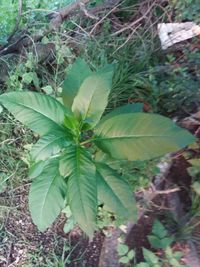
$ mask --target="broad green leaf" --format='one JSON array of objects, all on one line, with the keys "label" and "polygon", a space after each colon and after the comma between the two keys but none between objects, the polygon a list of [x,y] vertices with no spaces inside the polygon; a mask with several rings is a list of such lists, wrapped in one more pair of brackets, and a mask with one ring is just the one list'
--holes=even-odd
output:
[{"label": "broad green leaf", "polygon": [[108,72],[106,68],[104,70],[105,72],[101,71],[94,74],[85,79],[80,88],[75,98],[72,106],[72,110],[76,116],[79,120],[84,122],[88,125],[91,125],[88,128],[92,127],[96,125],[100,119],[107,105],[108,101],[108,96],[110,92],[112,84],[113,68],[108,68]]},{"label": "broad green leaf", "polygon": [[144,259],[149,263],[154,264],[158,264],[159,262],[159,258],[151,251],[145,248],[142,248],[143,252]]},{"label": "broad green leaf", "polygon": [[143,110],[143,104],[139,103],[134,103],[136,104],[129,104],[116,108],[112,111],[104,116],[100,121],[100,123],[101,123],[107,120],[108,119],[121,114],[126,114],[131,113],[142,112]]},{"label": "broad green leaf", "polygon": [[96,163],[97,173],[96,171],[97,181],[98,198],[104,203],[106,209],[110,211],[115,213],[117,216],[134,221],[137,219],[137,210],[135,200],[128,184],[117,172],[105,164],[100,163]]},{"label": "broad green leaf", "polygon": [[58,159],[52,159],[45,167],[40,175],[36,177],[32,183],[29,194],[29,207],[33,221],[37,226],[40,231],[43,231],[52,224],[59,214],[64,207],[64,200],[66,193],[66,185],[64,181],[63,177],[60,176],[58,166]]},{"label": "broad green leaf", "polygon": [[32,180],[37,177],[41,174],[44,168],[48,163],[47,161],[40,161],[36,162],[32,165],[31,166],[29,169],[29,171],[28,175],[31,180]]},{"label": "broad green leaf", "polygon": [[118,255],[121,256],[122,256],[128,253],[129,249],[127,245],[122,243],[119,243],[117,249]]},{"label": "broad green leaf", "polygon": [[161,238],[161,239],[156,236],[152,235],[148,235],[147,237],[149,241],[153,248],[157,249],[161,248],[164,249],[168,247],[174,240],[174,238],[173,237],[169,237]]},{"label": "broad green leaf", "polygon": [[142,262],[140,263],[133,266],[134,267],[151,267],[148,263]]},{"label": "broad green leaf", "polygon": [[80,122],[73,116],[71,116],[65,115],[64,124],[65,128],[67,128],[69,133],[73,134],[71,135],[78,138],[79,138],[80,132]]},{"label": "broad green leaf", "polygon": [[10,92],[0,96],[0,101],[4,106],[6,108],[11,112],[16,119],[23,123],[27,126],[32,130],[42,135],[43,135],[53,130],[62,129],[62,124],[64,120],[64,116],[68,111],[64,106],[55,99],[49,96],[43,94],[32,92]]},{"label": "broad green leaf", "polygon": [[70,136],[65,130],[61,131],[53,131],[45,135],[41,138],[38,141],[32,148],[30,153],[34,161],[44,160],[51,156],[56,154],[57,153],[63,148],[69,145],[72,141],[72,139],[70,140],[71,137]]},{"label": "broad green leaf", "polygon": [[127,255],[130,261],[131,260],[135,257],[135,251],[134,250],[130,250]]},{"label": "broad green leaf", "polygon": [[157,236],[161,239],[167,236],[168,233],[164,226],[159,220],[155,220],[153,224],[152,231],[153,234]]},{"label": "broad green leaf", "polygon": [[127,256],[124,256],[120,258],[119,261],[121,263],[125,264],[129,263],[130,260],[129,259]]},{"label": "broad green leaf", "polygon": [[92,72],[89,67],[84,60],[79,58],[80,59],[77,59],[71,67],[70,70],[68,67],[67,74],[66,80],[65,78],[62,88],[63,86],[62,96],[64,104],[68,107],[71,108],[75,96],[76,96],[81,85],[86,78],[92,74]]},{"label": "broad green leaf", "polygon": [[152,235],[148,235],[147,237],[149,242],[153,248],[159,249],[157,248],[162,248],[161,240],[156,236]]},{"label": "broad green leaf", "polygon": [[79,225],[82,230],[91,238],[96,227],[97,200],[97,189],[95,171],[95,166],[92,161],[89,155],[85,149],[79,146],[70,146],[63,155],[60,161],[60,171],[61,175],[68,177],[68,202],[74,218]]},{"label": "broad green leaf", "polygon": [[200,183],[197,181],[196,181],[192,184],[192,188],[199,197],[200,195]]},{"label": "broad green leaf", "polygon": [[183,265],[178,262],[175,258],[171,258],[173,259],[169,259],[169,264],[174,267],[182,267]]},{"label": "broad green leaf", "polygon": [[162,248],[165,248],[171,245],[174,241],[174,237],[173,236],[171,237],[166,237],[161,240]]},{"label": "broad green leaf", "polygon": [[167,118],[160,115],[141,113],[136,113],[132,114],[122,114],[109,119],[96,127],[94,140],[97,146],[105,152],[109,154],[114,158],[132,160],[146,160],[161,156],[167,153],[174,152],[193,142],[196,139],[189,132],[177,126],[174,122]]}]

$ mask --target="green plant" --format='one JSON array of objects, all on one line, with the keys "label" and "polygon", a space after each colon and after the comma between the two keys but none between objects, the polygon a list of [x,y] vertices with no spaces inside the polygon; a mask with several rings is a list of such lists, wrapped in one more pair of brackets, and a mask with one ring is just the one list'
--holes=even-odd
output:
[{"label": "green plant", "polygon": [[200,21],[199,16],[200,8],[199,1],[197,0],[184,0],[180,1],[176,0],[173,0],[172,3],[174,6],[176,10],[176,15],[178,19],[185,20],[194,21],[197,23],[199,23]]},{"label": "green plant", "polygon": [[117,249],[118,254],[119,258],[119,262],[125,264],[129,263],[135,256],[135,254],[134,250],[129,250],[129,248],[126,244],[120,243],[119,242]]},{"label": "green plant", "polygon": [[47,21],[46,14],[54,10],[60,9],[64,6],[71,4],[77,0],[61,0],[57,1],[49,0],[51,1],[43,0],[44,1],[38,0],[26,0],[25,2],[11,1],[1,0],[0,3],[1,7],[0,14],[0,20],[1,22],[0,27],[1,33],[0,40],[0,44],[4,44],[7,42],[7,38],[9,35],[13,30],[14,29],[16,24],[20,24],[17,26],[20,26],[26,24],[30,24],[38,20],[45,22]]},{"label": "green plant", "polygon": [[174,240],[175,239],[171,236],[169,236],[169,235],[163,224],[158,220],[155,220],[152,229],[152,231],[151,235],[148,235],[148,239],[153,248],[157,249],[161,248],[164,249],[168,247]]},{"label": "green plant", "polygon": [[158,256],[153,252],[145,248],[143,248],[143,254],[145,262],[142,262],[133,266],[134,267],[158,267],[162,266],[179,267],[187,267],[187,266],[180,263],[181,258],[183,255],[183,253],[179,251],[173,252],[171,248],[169,247],[167,247],[164,252],[163,258]]},{"label": "green plant", "polygon": [[[187,168],[187,169],[189,173],[192,178],[198,181],[199,176],[200,172],[200,158],[195,158],[190,160],[189,159],[189,164],[190,162],[191,166]],[[194,188],[195,190],[195,187]]]},{"label": "green plant", "polygon": [[133,109],[135,105],[130,105],[116,109],[101,119],[108,102],[108,97],[111,89],[113,72],[113,65],[108,65],[93,73],[83,60],[78,59],[71,68],[64,82],[62,96],[64,105],[53,98],[43,94],[31,92],[11,92],[0,96],[0,101],[16,118],[41,136],[37,143],[31,149],[32,160],[29,175],[33,181],[29,194],[29,206],[33,221],[37,225],[39,230],[43,231],[51,225],[64,207],[69,205],[74,219],[85,233],[91,237],[96,228],[97,200],[104,204],[104,207],[118,216],[127,220],[136,220],[136,206],[128,183],[118,173],[103,161],[95,161],[95,154],[100,150],[112,158],[124,161],[147,160],[179,149],[196,140],[189,132],[178,127],[169,119],[159,115],[143,113]]},{"label": "green plant", "polygon": [[145,248],[142,248],[144,258],[145,262],[142,262],[133,266],[134,267],[158,267],[162,266],[160,264],[161,262],[159,257],[157,256],[151,251]]},{"label": "green plant", "polygon": [[39,89],[40,83],[40,81],[36,71],[37,69],[37,65],[38,63],[36,59],[34,58],[33,53],[29,52],[31,53],[27,53],[27,57],[26,62],[24,61],[25,60],[16,62],[17,64],[16,68],[13,69],[9,74],[9,78],[7,81],[7,86],[10,91],[13,91],[17,89],[19,91],[23,89],[25,86],[26,88],[30,85],[33,84],[36,89]]}]

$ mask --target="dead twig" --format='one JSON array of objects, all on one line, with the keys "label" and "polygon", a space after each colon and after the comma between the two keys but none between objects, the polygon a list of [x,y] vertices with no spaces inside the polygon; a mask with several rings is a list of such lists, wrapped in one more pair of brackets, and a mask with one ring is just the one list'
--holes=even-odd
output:
[{"label": "dead twig", "polygon": [[132,32],[128,37],[123,44],[118,47],[113,53],[114,54],[119,50],[125,46],[131,39],[137,30],[141,25],[138,25]]},{"label": "dead twig", "polygon": [[179,189],[181,188],[175,188],[173,189],[163,190],[159,191],[161,190],[156,190],[154,193],[158,195],[159,194],[168,194],[173,193],[181,190]]},{"label": "dead twig", "polygon": [[129,29],[133,30],[133,27],[143,20],[150,12],[155,5],[155,3],[153,3],[146,11],[141,17],[129,24],[127,26],[112,34],[111,36],[115,36],[121,33],[122,33],[127,30],[131,30]]},{"label": "dead twig", "polygon": [[80,5],[81,12],[82,10],[85,16],[95,20],[98,20],[98,17],[94,15],[89,11],[86,9],[85,4],[81,2]]},{"label": "dead twig", "polygon": [[94,25],[89,34],[92,35],[92,34],[96,29],[98,26],[99,25],[112,13],[121,5],[121,3],[115,6],[113,7],[115,8],[113,8],[104,16]]},{"label": "dead twig", "polygon": [[[78,8],[80,8],[80,6],[85,4],[89,2],[89,0],[80,0],[73,3],[63,8],[56,12],[56,13],[54,12],[52,16],[53,18],[50,23],[49,28],[54,30],[58,28],[64,19],[74,10]],[[48,15],[51,16],[51,15],[52,14]]]}]

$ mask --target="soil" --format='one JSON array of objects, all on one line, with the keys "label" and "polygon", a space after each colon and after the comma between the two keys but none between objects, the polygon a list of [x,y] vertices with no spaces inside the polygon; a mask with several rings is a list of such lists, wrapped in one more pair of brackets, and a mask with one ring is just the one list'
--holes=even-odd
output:
[{"label": "soil", "polygon": [[[68,235],[64,234],[63,230],[64,218],[60,217],[53,226],[43,233],[39,232],[36,227],[32,222],[28,209],[28,197],[27,199],[29,185],[24,185],[17,189],[11,203],[9,203],[11,197],[5,193],[0,195],[0,203],[8,206],[17,207],[4,214],[6,219],[4,224],[0,231],[0,267],[15,267],[30,266],[26,264],[31,262],[32,266],[47,266],[47,261],[52,255],[52,261],[55,256],[61,257],[63,252],[61,248],[63,248],[64,244],[70,247],[70,251],[65,253],[65,258],[68,258],[68,262],[67,266],[72,267],[98,267],[99,258],[104,237],[103,233],[100,231],[96,233],[92,242],[91,242],[85,237],[80,229],[76,228]],[[39,257],[35,255],[40,255]],[[46,257],[48,254],[48,259]]]}]

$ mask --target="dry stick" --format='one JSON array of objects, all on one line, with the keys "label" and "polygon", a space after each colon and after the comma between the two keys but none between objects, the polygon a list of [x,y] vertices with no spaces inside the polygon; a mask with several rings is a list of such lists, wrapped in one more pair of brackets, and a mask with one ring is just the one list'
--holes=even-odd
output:
[{"label": "dry stick", "polygon": [[96,23],[92,29],[89,34],[92,35],[92,34],[95,30],[99,24],[100,24],[112,13],[121,5],[121,3],[117,5],[113,8],[103,17]]},{"label": "dry stick", "polygon": [[126,45],[133,36],[134,34],[141,25],[139,24],[132,32],[128,37],[125,42],[116,49],[113,53],[114,54],[119,50]]},{"label": "dry stick", "polygon": [[[125,45],[126,45],[127,42],[132,38],[135,33],[137,34],[137,30],[141,25],[140,23],[140,25],[136,27],[128,37],[125,42],[114,51],[113,54],[115,53]],[[156,23],[152,23],[154,24],[150,24],[152,25],[148,28],[149,29],[144,32],[146,33],[151,27]],[[149,7],[148,10],[151,8],[152,10],[152,7]],[[146,17],[144,14],[144,19]],[[158,20],[156,20],[156,22],[157,23]],[[122,31],[124,29],[123,27]]]},{"label": "dry stick", "polygon": [[84,3],[80,3],[80,6],[81,12],[82,10],[85,16],[95,20],[98,20],[98,17],[89,12],[86,8]]},{"label": "dry stick", "polygon": [[112,34],[111,36],[114,36],[119,34],[127,30],[132,29],[134,25],[135,25],[141,21],[146,17],[153,7],[154,7],[155,3],[153,3],[148,9],[143,16],[133,22],[127,26]]},{"label": "dry stick", "polygon": [[51,28],[49,29],[54,29],[58,27],[67,16],[67,15],[75,9],[79,7],[80,7],[81,4],[85,4],[89,2],[91,0],[79,0],[72,4],[63,8],[58,11],[57,11],[56,15],[52,20],[49,27]]},{"label": "dry stick", "polygon": [[[157,19],[144,31],[143,35],[144,35],[156,25],[157,25],[158,22],[162,19],[163,20],[165,16],[168,12],[169,11],[165,11],[162,16]],[[153,51],[157,51],[156,52],[160,50],[161,48],[160,47],[155,50]],[[152,31],[153,33],[153,30]]]},{"label": "dry stick", "polygon": [[168,194],[173,193],[181,190],[179,189],[181,188],[173,188],[175,189],[161,190],[157,190],[153,193],[157,194],[155,195],[160,194]]},{"label": "dry stick", "polygon": [[83,28],[78,24],[76,22],[72,21],[70,22],[73,24],[78,28],[89,37],[90,37],[90,34]]}]

